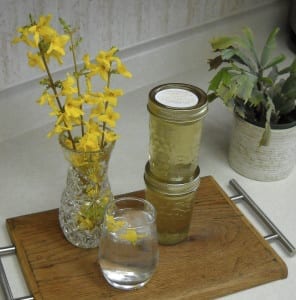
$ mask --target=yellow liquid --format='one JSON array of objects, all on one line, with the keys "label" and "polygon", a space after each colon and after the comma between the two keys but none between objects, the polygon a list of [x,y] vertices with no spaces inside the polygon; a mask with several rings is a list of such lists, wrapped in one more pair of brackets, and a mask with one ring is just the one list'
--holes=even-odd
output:
[{"label": "yellow liquid", "polygon": [[150,169],[152,174],[163,181],[190,181],[192,178],[198,165],[198,158],[202,129],[202,120],[189,123],[174,123],[168,122],[152,115],[150,117],[150,136],[149,153]]},{"label": "yellow liquid", "polygon": [[181,242],[187,238],[190,227],[194,201],[195,196],[195,192],[179,196],[171,196],[158,193],[148,188],[146,190],[146,199],[153,204],[156,210],[157,216],[156,220],[158,236],[158,240],[160,244],[169,245],[175,244]]}]

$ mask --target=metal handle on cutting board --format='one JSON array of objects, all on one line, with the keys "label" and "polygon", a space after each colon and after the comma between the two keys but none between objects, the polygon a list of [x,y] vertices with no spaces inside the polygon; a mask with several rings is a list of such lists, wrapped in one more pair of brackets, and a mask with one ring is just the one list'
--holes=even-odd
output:
[{"label": "metal handle on cutting board", "polygon": [[2,256],[14,254],[16,253],[16,249],[15,246],[11,245],[11,246],[0,248],[0,284],[2,288],[4,295],[7,300],[33,300],[35,299],[31,296],[27,296],[19,298],[13,298],[13,296],[7,277],[4,268],[1,258]]},{"label": "metal handle on cutting board", "polygon": [[294,246],[292,244],[286,237],[277,227],[260,208],[254,201],[238,183],[235,179],[231,179],[229,183],[238,193],[238,195],[230,197],[231,200],[235,201],[244,200],[253,210],[256,214],[265,224],[271,230],[271,234],[268,235],[264,237],[267,241],[271,241],[277,239],[283,245],[290,255],[290,256],[294,256],[296,254],[296,250]]}]

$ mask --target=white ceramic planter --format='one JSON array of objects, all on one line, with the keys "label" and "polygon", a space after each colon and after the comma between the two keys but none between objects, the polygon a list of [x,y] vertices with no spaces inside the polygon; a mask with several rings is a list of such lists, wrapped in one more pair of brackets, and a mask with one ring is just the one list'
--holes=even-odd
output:
[{"label": "white ceramic planter", "polygon": [[276,181],[286,178],[291,172],[295,165],[296,159],[296,126],[286,129],[272,129],[270,144],[267,146],[259,146],[259,142],[263,133],[264,129],[248,122],[235,115],[234,118],[234,126],[231,139],[229,151],[229,161],[230,165],[235,171],[244,176],[255,180],[264,181]]}]

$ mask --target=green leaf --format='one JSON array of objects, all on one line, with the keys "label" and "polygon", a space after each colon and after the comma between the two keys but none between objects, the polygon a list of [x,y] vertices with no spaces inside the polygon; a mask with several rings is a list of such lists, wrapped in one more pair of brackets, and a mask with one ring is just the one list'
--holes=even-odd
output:
[{"label": "green leaf", "polygon": [[208,61],[209,66],[210,64],[210,68],[209,70],[217,69],[223,62],[221,55],[220,55],[212,59],[209,59]]},{"label": "green leaf", "polygon": [[256,67],[252,60],[248,57],[240,50],[236,48],[229,48],[222,51],[221,50],[221,55],[223,60],[232,60],[244,65],[248,67],[251,71],[255,72],[256,71]]},{"label": "green leaf", "polygon": [[260,63],[263,68],[266,66],[270,59],[270,56],[272,51],[276,46],[276,37],[279,31],[279,29],[277,26],[270,34],[268,37],[262,52],[261,57]]},{"label": "green leaf", "polygon": [[289,73],[291,69],[291,66],[287,66],[289,67],[285,67],[284,69],[278,71],[278,75],[283,75]]},{"label": "green leaf", "polygon": [[246,38],[247,44],[249,49],[252,48],[254,48],[254,36],[252,30],[248,27],[244,27],[243,30],[242,30]]},{"label": "green leaf", "polygon": [[267,123],[266,122],[265,129],[259,143],[259,146],[268,146],[270,141],[271,131],[270,125],[271,124]]},{"label": "green leaf", "polygon": [[235,109],[235,111],[240,117],[244,119],[245,117],[245,107],[243,106],[235,106],[234,111]]},{"label": "green leaf", "polygon": [[285,115],[289,113],[295,109],[295,98],[288,98],[280,97],[280,95],[277,96],[279,97],[274,97],[273,100],[274,104],[276,108],[276,110],[281,116]]},{"label": "green leaf", "polygon": [[221,98],[226,106],[234,106],[232,105],[233,101],[232,100],[236,97],[237,93],[237,89],[238,87],[236,81],[232,80],[227,85],[225,84],[220,84],[220,85],[217,91],[218,96]]},{"label": "green leaf", "polygon": [[275,112],[275,108],[272,101],[270,97],[267,97],[267,101],[268,101],[267,105],[267,109],[265,118],[266,120],[265,125],[265,129],[261,138],[260,143],[259,141],[259,146],[267,146],[269,145],[271,132],[270,121],[272,112]]},{"label": "green leaf", "polygon": [[282,62],[286,59],[285,55],[281,54],[281,55],[275,57],[271,60],[270,61],[263,69],[264,70],[274,66]]},{"label": "green leaf", "polygon": [[290,67],[290,73],[295,74],[296,72],[296,58],[295,58],[292,63]]},{"label": "green leaf", "polygon": [[258,89],[253,89],[252,94],[249,99],[248,102],[251,105],[249,106],[256,107],[258,106],[265,101],[264,95],[257,90]]},{"label": "green leaf", "polygon": [[217,91],[217,90],[221,84],[222,83],[227,84],[230,82],[232,75],[228,72],[230,68],[222,68],[222,69],[218,71],[216,75],[214,76],[210,82],[210,84],[208,88],[208,90],[215,91],[213,92]]},{"label": "green leaf", "polygon": [[282,91],[281,91],[286,97],[290,98],[295,97],[296,93],[296,75],[290,75],[285,82],[282,87]]},{"label": "green leaf", "polygon": [[222,60],[230,60],[235,54],[234,48],[228,48],[221,51],[221,56]]},{"label": "green leaf", "polygon": [[207,101],[210,102],[214,101],[218,96],[214,93],[210,93],[212,94],[208,94],[207,97]]},{"label": "green leaf", "polygon": [[278,73],[278,69],[276,65],[274,66],[273,66],[267,77],[274,82],[276,82],[276,80],[279,74]]},{"label": "green leaf", "polygon": [[213,38],[210,42],[212,49],[216,51],[217,50],[222,50],[231,47],[235,47],[235,45],[243,44],[242,43],[241,38],[237,36],[227,37],[229,36],[220,36],[222,37]]},{"label": "green leaf", "polygon": [[238,97],[242,98],[246,102],[248,101],[251,96],[252,92],[253,89],[256,82],[256,77],[250,74],[244,73],[246,74],[239,75],[235,78],[237,86],[237,90],[236,92]]},{"label": "green leaf", "polygon": [[271,79],[273,78],[267,77],[262,77],[261,80],[264,84],[265,85],[269,87],[271,87],[274,83],[275,82]]},{"label": "green leaf", "polygon": [[247,47],[253,56],[255,61],[256,61],[257,65],[259,65],[259,60],[254,44],[254,36],[252,31],[249,27],[245,27],[243,30],[243,32],[245,35],[247,43],[246,42]]}]

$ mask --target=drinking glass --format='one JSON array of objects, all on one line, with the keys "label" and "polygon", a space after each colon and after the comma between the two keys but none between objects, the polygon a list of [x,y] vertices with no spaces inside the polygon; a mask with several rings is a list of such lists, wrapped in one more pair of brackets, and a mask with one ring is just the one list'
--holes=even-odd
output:
[{"label": "drinking glass", "polygon": [[142,287],[149,281],[157,266],[158,262],[158,241],[155,220],[156,214],[153,205],[144,199],[132,197],[124,197],[113,200],[106,207],[99,243],[99,263],[103,274],[108,283],[113,287],[126,290],[136,289]]}]

